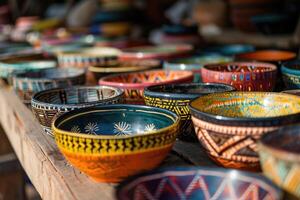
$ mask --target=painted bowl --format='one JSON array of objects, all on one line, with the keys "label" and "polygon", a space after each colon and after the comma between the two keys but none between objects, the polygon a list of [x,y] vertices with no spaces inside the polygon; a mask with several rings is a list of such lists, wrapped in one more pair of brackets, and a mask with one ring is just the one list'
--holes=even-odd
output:
[{"label": "painted bowl", "polygon": [[231,57],[224,56],[216,54],[210,54],[212,55],[207,55],[197,56],[185,58],[181,58],[168,61],[164,61],[163,68],[167,70],[189,70],[194,72],[194,82],[201,82],[201,69],[204,65],[209,64],[216,63],[220,63],[232,61]]},{"label": "painted bowl", "polygon": [[168,199],[177,200],[187,199],[190,200],[209,200],[213,199],[234,200],[242,199],[253,200],[280,200],[282,196],[282,191],[268,179],[263,176],[257,174],[235,170],[216,168],[194,167],[170,167],[166,168],[162,168],[141,174],[138,176],[133,177],[121,183],[116,190],[116,196],[118,200],[149,200],[147,199],[164,200]]},{"label": "painted bowl", "polygon": [[255,47],[253,45],[245,44],[227,44],[229,45],[215,46],[204,49],[206,53],[207,52],[214,53],[218,53],[222,55],[229,56],[233,56],[237,54],[249,52],[251,52],[255,50]]},{"label": "painted bowl", "polygon": [[144,104],[143,94],[144,88],[150,86],[163,84],[182,83],[188,83],[192,82],[193,78],[193,73],[189,71],[178,71],[156,70],[149,70],[151,71],[139,72],[129,73],[118,75],[112,75],[104,77],[99,80],[99,85],[105,85],[117,87],[121,88],[125,90],[125,94],[126,102],[132,104]]},{"label": "painted bowl", "polygon": [[85,82],[85,72],[83,69],[69,68],[61,69],[63,68],[55,68],[51,69],[46,69],[34,72],[30,72],[14,74],[13,79],[13,87],[14,89],[25,104],[30,104],[31,98],[33,94],[40,91],[54,88],[59,87],[67,87],[75,85],[83,85]]},{"label": "painted bowl", "polygon": [[123,53],[120,55],[120,59],[123,60],[130,60],[135,59],[133,60],[140,59],[138,60],[149,59],[155,59],[164,60],[189,55],[193,50],[193,46],[188,44],[174,44],[176,45],[168,44],[164,44],[166,45],[148,46],[137,47],[131,48],[123,49]]},{"label": "painted bowl", "polygon": [[120,89],[112,87],[106,86],[75,86],[68,88],[59,88],[44,90],[35,94],[32,98],[31,102],[32,110],[35,116],[43,128],[46,134],[53,136],[51,129],[51,124],[54,118],[66,112],[77,109],[87,107],[95,106],[99,105],[116,104],[123,102],[124,91]]},{"label": "painted bowl", "polygon": [[300,131],[299,133],[300,126],[299,125],[295,126],[291,126],[285,127],[274,132],[264,135],[261,139],[259,145],[259,152],[261,164],[264,174],[280,187],[284,189],[289,193],[299,198],[300,198],[300,159],[300,150],[299,146],[300,142]]},{"label": "painted bowl", "polygon": [[275,65],[267,63],[253,62],[230,62],[226,63],[205,65],[201,70],[202,81],[208,83],[208,82],[215,83],[221,83],[228,84],[234,86],[237,90],[244,91],[272,91],[275,86],[276,81],[277,69]]},{"label": "painted bowl", "polygon": [[111,75],[114,74],[119,74],[132,72],[136,72],[149,70],[159,68],[161,67],[161,62],[158,60],[151,59],[149,60],[141,60],[123,61],[121,62],[117,65],[113,67],[109,67],[105,66],[104,67],[98,66],[92,66],[88,68],[88,71],[92,74],[95,81],[98,82],[99,79],[105,76]]},{"label": "painted bowl", "polygon": [[86,48],[75,51],[58,52],[57,55],[58,62],[61,67],[87,67],[96,65],[101,66],[113,66],[117,64],[118,58],[118,57],[121,53],[121,51],[115,48],[107,47],[95,47],[91,48]]},{"label": "painted bowl", "polygon": [[289,61],[282,64],[281,66],[281,70],[282,76],[286,89],[299,89],[300,87],[300,60],[292,60],[294,61]]},{"label": "painted bowl", "polygon": [[163,109],[138,105],[119,105],[110,105],[85,108],[63,114],[54,121],[52,127],[57,145],[60,150],[69,162],[74,166],[97,182],[118,182],[127,177],[142,171],[152,169],[160,164],[164,159],[172,148],[177,136],[180,119],[175,113]]},{"label": "painted bowl", "polygon": [[195,131],[202,145],[206,150],[209,156],[217,163],[225,167],[242,169],[256,171],[260,169],[257,148],[257,142],[263,134],[276,130],[283,126],[298,123],[300,120],[300,97],[293,95],[283,93],[253,92],[230,92],[226,93],[219,93],[206,95],[198,98],[190,103],[190,108]]},{"label": "painted bowl", "polygon": [[180,132],[181,133],[177,136],[181,139],[187,141],[197,141],[191,120],[191,116],[190,111],[188,105],[190,101],[198,97],[209,94],[213,93],[233,91],[236,89],[231,86],[222,84],[212,83],[193,83],[191,84],[176,84],[164,85],[152,86],[145,88],[144,94],[144,98],[146,105],[151,106],[157,107],[169,110],[175,113],[181,117]]}]

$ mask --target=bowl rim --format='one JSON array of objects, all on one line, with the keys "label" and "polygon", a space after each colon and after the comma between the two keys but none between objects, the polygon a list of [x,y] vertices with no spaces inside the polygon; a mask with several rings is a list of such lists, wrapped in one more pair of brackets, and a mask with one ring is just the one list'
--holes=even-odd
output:
[{"label": "bowl rim", "polygon": [[258,143],[259,148],[260,148],[259,152],[266,150],[270,152],[273,156],[281,159],[287,161],[300,163],[300,157],[299,153],[292,152],[278,147],[279,146],[276,146],[268,144],[268,139],[270,139],[270,137],[280,136],[284,134],[288,134],[286,132],[289,134],[293,133],[295,130],[296,132],[295,128],[300,128],[300,127],[299,123],[298,125],[292,125],[286,126],[274,131],[268,133],[263,135],[260,139]]},{"label": "bowl rim", "polygon": [[116,196],[118,197],[120,196],[122,191],[128,187],[131,185],[129,184],[135,185],[140,182],[142,182],[137,179],[148,177],[147,176],[162,174],[158,178],[164,177],[168,174],[173,174],[177,172],[193,172],[196,174],[197,171],[203,171],[206,173],[210,173],[210,174],[214,172],[220,174],[228,175],[233,174],[234,178],[236,179],[240,179],[237,177],[241,177],[245,178],[246,177],[251,179],[251,183],[255,180],[268,187],[268,190],[272,191],[272,194],[274,194],[274,196],[282,197],[283,195],[282,189],[281,189],[274,183],[269,179],[261,174],[261,175],[252,172],[244,171],[233,169],[217,167],[194,166],[172,166],[170,167],[161,167],[144,172],[131,176],[120,182],[115,191]]},{"label": "bowl rim", "polygon": [[[99,85],[106,85],[124,88],[143,88],[154,85],[165,84],[173,83],[179,81],[186,81],[190,80],[192,81],[194,77],[194,75],[192,71],[184,70],[148,70],[144,71],[136,72],[131,72],[119,74],[114,74],[103,77],[99,79]],[[158,82],[148,82],[138,83],[120,82],[116,82],[108,81],[112,78],[123,76],[127,76],[133,74],[141,74],[150,73],[154,73],[156,72],[161,72],[168,73],[170,72],[177,73],[182,77],[175,79],[171,79],[166,81]],[[181,75],[185,72],[184,76]]]},{"label": "bowl rim", "polygon": [[205,88],[207,86],[220,86],[227,90],[223,92],[227,92],[234,91],[237,90],[232,86],[227,84],[217,83],[183,83],[179,84],[165,84],[150,86],[145,88],[144,92],[144,96],[165,98],[176,99],[189,99],[191,100],[197,98],[197,97],[213,93],[218,93],[216,92],[206,92],[200,93],[202,92],[196,93],[177,93],[169,92],[153,91],[153,89],[156,89],[162,87],[175,87],[192,88],[197,87],[195,88],[201,87]]},{"label": "bowl rim", "polygon": [[[52,121],[51,127],[55,138],[55,133],[58,132],[61,134],[66,135],[73,137],[76,137],[92,139],[109,139],[118,140],[132,138],[140,136],[145,136],[147,137],[161,133],[179,126],[180,120],[180,116],[173,112],[165,109],[154,107],[142,105],[122,104],[115,104],[111,105],[101,105],[92,107],[88,107],[82,108],[65,113],[61,115]],[[173,123],[166,127],[156,130],[147,132],[147,134],[138,133],[131,135],[123,135],[119,136],[111,135],[92,135],[81,133],[74,133],[70,131],[66,131],[58,128],[59,124],[60,125],[69,119],[91,112],[97,112],[97,110],[119,110],[117,111],[124,110],[130,110],[135,110],[139,111],[146,110],[150,110],[150,112],[162,112],[169,116],[169,118],[173,118]]]},{"label": "bowl rim", "polygon": [[[208,64],[204,65],[202,69],[210,72],[226,74],[257,74],[268,73],[277,72],[277,66],[273,64],[264,62],[249,62],[239,61],[236,61],[232,62],[228,62],[213,64]],[[258,72],[248,71],[244,72],[240,71],[239,72],[233,71],[225,71],[215,70],[215,68],[222,66],[226,66],[228,65],[235,65],[240,66],[240,65],[244,66],[248,66],[261,67],[267,68],[266,71]]]},{"label": "bowl rim", "polygon": [[[110,47],[87,47],[85,48],[81,48],[76,50],[66,51],[61,51],[56,53],[56,55],[62,59],[64,59],[64,57],[91,57],[96,58],[117,57],[122,53],[122,51],[116,48]],[[90,53],[93,52],[95,53]]]},{"label": "bowl rim", "polygon": [[[289,60],[294,59],[297,57],[297,54],[292,51],[280,50],[270,49],[267,49],[263,50],[258,50],[250,52],[243,53],[237,54],[235,56],[236,59],[248,60],[252,60],[266,62],[280,62]],[[288,55],[287,58],[279,58],[281,59],[275,58],[271,58],[271,59],[264,57],[266,58],[262,59],[253,58],[253,54],[255,58],[258,53],[258,55],[263,54],[269,54],[269,53],[273,54],[277,54],[277,53],[281,54],[282,53]],[[249,54],[251,55],[249,58]]]},{"label": "bowl rim", "polygon": [[[233,125],[244,126],[249,126],[249,122],[253,123],[257,126],[261,126],[261,122],[269,122],[281,120],[285,120],[288,115],[290,119],[300,118],[300,112],[291,114],[278,116],[270,117],[259,117],[255,118],[247,117],[231,117],[213,114],[198,110],[198,109],[193,107],[192,104],[200,98],[205,97],[203,96],[192,101],[188,104],[192,116],[198,115],[204,117],[206,122],[207,121],[214,122],[214,123],[219,124],[228,124],[229,122],[229,126],[235,126]],[[300,102],[300,96],[292,95],[292,94],[272,92],[248,92],[238,91],[234,91],[232,92],[219,93],[209,94],[210,95],[219,95],[227,93],[236,93],[240,95],[255,94],[259,94],[272,95],[270,96],[276,95],[280,95],[289,96],[293,98],[298,98]],[[293,121],[295,120],[290,120]]]},{"label": "bowl rim", "polygon": [[281,72],[284,74],[299,75],[300,75],[300,68],[298,69],[293,68],[294,65],[299,65],[300,67],[300,61],[299,59],[295,59],[290,61],[284,62],[281,64]]},{"label": "bowl rim", "polygon": [[[45,106],[54,106],[68,108],[78,107],[92,105],[99,103],[106,102],[108,102],[115,99],[121,98],[124,94],[124,90],[123,90],[119,88],[108,86],[71,86],[73,87],[59,88],[55,88],[41,91],[34,94],[31,100],[31,105],[35,104]],[[39,100],[40,97],[49,93],[63,91],[74,91],[80,89],[91,89],[95,90],[104,89],[110,89],[117,92],[116,93],[114,96],[102,100],[94,101],[93,101],[82,103],[71,103],[67,104],[57,103],[51,103]]]}]

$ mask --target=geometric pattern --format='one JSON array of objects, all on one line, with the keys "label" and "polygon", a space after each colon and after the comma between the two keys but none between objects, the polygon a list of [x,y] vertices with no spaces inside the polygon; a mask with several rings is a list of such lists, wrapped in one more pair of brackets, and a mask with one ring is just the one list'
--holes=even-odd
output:
[{"label": "geometric pattern", "polygon": [[177,171],[170,170],[159,173],[159,172],[138,177],[132,181],[122,185],[117,192],[118,199],[121,200],[163,200],[167,199],[182,200],[245,200],[249,199],[258,200],[279,200],[281,195],[277,188],[270,185],[262,178],[256,178],[244,175],[243,173],[240,174],[236,171],[225,171],[198,169],[195,170]]},{"label": "geometric pattern", "polygon": [[[199,119],[192,117],[192,120],[194,124],[196,134],[203,147],[204,147],[209,155],[213,159],[218,163],[226,167],[242,169],[257,170],[259,169],[259,161],[257,147],[257,142],[261,135],[268,132],[278,129],[280,127],[239,127],[239,128],[232,126],[228,126],[218,125],[203,121]],[[236,131],[240,129],[240,132]]]}]

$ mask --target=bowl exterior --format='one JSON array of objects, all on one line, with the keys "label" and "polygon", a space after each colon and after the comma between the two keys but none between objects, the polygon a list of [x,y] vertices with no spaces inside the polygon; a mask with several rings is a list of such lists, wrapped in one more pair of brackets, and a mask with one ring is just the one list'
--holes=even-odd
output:
[{"label": "bowl exterior", "polygon": [[294,61],[292,61],[284,63],[281,66],[281,71],[284,83],[287,89],[296,89],[300,88],[300,70],[296,68],[294,69],[293,70],[293,66],[297,67],[300,63],[300,61],[296,60]]},{"label": "bowl exterior", "polygon": [[71,164],[89,176],[94,180],[98,182],[118,182],[127,177],[142,171],[151,169],[160,164],[170,151],[174,142],[175,142],[178,131],[178,124],[156,134],[150,134],[138,135],[133,137],[121,138],[116,137],[108,139],[86,138],[77,136],[76,133],[69,135],[65,135],[63,132],[55,131],[55,140],[60,150]]},{"label": "bowl exterior", "polygon": [[280,128],[279,126],[261,127],[248,127],[230,126],[220,125],[208,122],[199,118],[199,116],[192,112],[192,119],[194,126],[196,134],[200,142],[205,149],[208,154],[215,162],[224,167],[254,171],[259,171],[260,167],[257,149],[257,142],[263,134],[276,130]]}]

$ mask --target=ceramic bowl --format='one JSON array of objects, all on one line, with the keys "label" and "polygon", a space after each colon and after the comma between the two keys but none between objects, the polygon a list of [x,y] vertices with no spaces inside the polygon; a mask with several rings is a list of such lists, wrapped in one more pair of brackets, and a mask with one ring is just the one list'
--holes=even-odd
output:
[{"label": "ceramic bowl", "polygon": [[190,108],[195,131],[201,143],[206,150],[209,156],[217,163],[225,167],[236,168],[256,171],[260,169],[256,143],[262,135],[286,125],[298,123],[300,120],[300,97],[293,95],[281,93],[253,92],[230,92],[226,93],[219,93],[206,95],[198,98],[190,103]]},{"label": "ceramic bowl", "polygon": [[189,70],[194,72],[194,82],[201,82],[201,69],[204,65],[209,64],[216,63],[220,63],[232,61],[232,58],[216,54],[213,54],[209,55],[195,56],[193,57],[181,58],[168,61],[164,61],[163,68],[167,70]]},{"label": "ceramic bowl", "polygon": [[235,200],[239,199],[256,200],[261,200],[265,199],[272,200],[280,200],[282,196],[282,191],[266,178],[258,174],[242,172],[237,170],[232,170],[217,168],[193,167],[169,167],[155,170],[141,174],[121,183],[118,187],[116,193],[117,200],[145,200],[150,199],[163,200],[167,199],[178,200],[186,199],[193,200],[207,200],[212,199]]},{"label": "ceramic bowl", "polygon": [[216,46],[210,47],[205,49],[205,52],[216,53],[218,53],[222,55],[229,56],[233,56],[237,54],[249,52],[251,52],[255,50],[255,47],[253,45],[245,44],[230,44],[228,45]]},{"label": "ceramic bowl", "polygon": [[281,67],[281,71],[283,80],[286,88],[289,89],[296,89],[300,88],[300,60],[292,60],[294,61],[289,61],[282,64]]},{"label": "ceramic bowl", "polygon": [[107,85],[121,88],[125,90],[125,97],[127,103],[136,104],[144,104],[143,94],[144,88],[150,86],[163,84],[182,83],[187,83],[192,82],[193,78],[193,73],[189,71],[177,71],[155,70],[149,70],[151,71],[139,72],[129,73],[118,75],[112,75],[104,77],[99,80],[99,85]]},{"label": "ceramic bowl", "polygon": [[98,81],[102,77],[114,74],[120,74],[124,73],[135,72],[144,71],[152,69],[160,68],[161,64],[162,63],[158,60],[151,59],[149,60],[141,60],[123,61],[121,62],[117,65],[113,67],[109,67],[105,66],[104,67],[98,66],[92,66],[88,68],[88,71],[92,73],[94,80]]},{"label": "ceramic bowl", "polygon": [[179,138],[186,141],[197,141],[194,130],[192,125],[190,111],[188,105],[190,101],[198,97],[212,93],[225,92],[229,91],[233,91],[236,89],[233,87],[228,85],[212,83],[195,83],[191,84],[176,84],[164,85],[152,86],[145,88],[144,94],[144,98],[146,105],[151,106],[167,109],[175,113],[181,117],[180,131]]},{"label": "ceramic bowl", "polygon": [[259,145],[259,152],[261,164],[264,174],[280,187],[297,197],[300,198],[300,159],[300,150],[299,146],[300,140],[300,132],[299,134],[300,125],[294,126],[285,127],[274,132],[264,135],[261,139]]},{"label": "ceramic bowl", "polygon": [[59,87],[66,87],[76,85],[81,85],[85,83],[85,72],[83,69],[69,68],[62,69],[60,68],[55,68],[53,69],[46,69],[34,72],[18,73],[13,76],[13,87],[17,93],[20,98],[22,99],[25,104],[30,104],[31,98],[33,94],[40,91],[54,88]]},{"label": "ceramic bowl", "polygon": [[54,121],[52,128],[58,148],[72,165],[98,182],[117,182],[131,175],[133,175],[144,170],[148,170],[153,168],[160,164],[170,151],[176,139],[180,118],[176,114],[166,110],[152,107],[133,105],[116,105],[99,106],[90,108],[85,108],[63,114]]},{"label": "ceramic bowl", "polygon": [[32,110],[34,114],[43,128],[46,134],[53,136],[51,129],[51,124],[54,118],[66,112],[77,109],[81,108],[94,106],[98,105],[115,104],[122,103],[123,101],[124,91],[120,89],[112,87],[106,86],[76,86],[68,88],[58,88],[46,90],[36,93],[32,98],[31,102]]},{"label": "ceramic bowl", "polygon": [[165,44],[167,45],[147,46],[138,47],[123,49],[123,53],[120,56],[120,60],[130,60],[135,59],[133,60],[140,59],[138,60],[147,59],[155,59],[164,60],[189,55],[193,50],[193,49],[192,45],[186,44],[175,44],[177,45]]},{"label": "ceramic bowl", "polygon": [[118,58],[118,57],[121,53],[121,51],[115,48],[107,47],[95,47],[91,48],[86,48],[75,51],[58,52],[57,54],[58,62],[61,67],[86,67],[98,65],[99,66],[113,66],[117,64]]},{"label": "ceramic bowl", "polygon": [[215,64],[205,65],[201,70],[202,82],[221,83],[228,84],[234,86],[237,90],[244,91],[272,91],[274,87],[276,82],[277,68],[275,65],[267,63],[253,62],[231,62],[227,63]]}]

